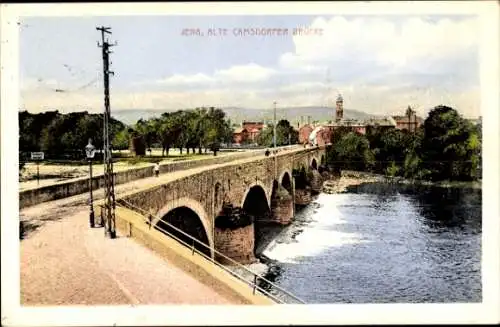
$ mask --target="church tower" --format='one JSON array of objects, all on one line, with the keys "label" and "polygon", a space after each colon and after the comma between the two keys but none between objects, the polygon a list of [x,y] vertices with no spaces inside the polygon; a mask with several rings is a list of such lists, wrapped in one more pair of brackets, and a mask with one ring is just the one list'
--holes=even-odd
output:
[{"label": "church tower", "polygon": [[338,122],[343,119],[343,99],[341,95],[339,94],[336,101],[336,117],[335,121]]}]

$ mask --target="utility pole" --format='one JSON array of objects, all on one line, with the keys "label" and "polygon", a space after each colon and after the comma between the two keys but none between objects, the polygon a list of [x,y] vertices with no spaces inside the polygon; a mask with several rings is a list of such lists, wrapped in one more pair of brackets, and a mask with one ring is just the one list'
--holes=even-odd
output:
[{"label": "utility pole", "polygon": [[113,166],[111,148],[109,133],[109,123],[111,119],[110,110],[109,81],[109,75],[114,75],[114,73],[109,70],[109,54],[112,53],[109,48],[117,44],[109,44],[108,40],[105,38],[105,34],[112,34],[109,27],[100,26],[95,29],[101,31],[102,40],[102,44],[98,43],[98,47],[102,48],[103,67],[104,89],[104,105],[105,109],[104,116],[103,138],[104,142],[104,168],[105,192],[104,217],[105,235],[113,240],[116,236],[115,221],[115,204],[114,181]]}]

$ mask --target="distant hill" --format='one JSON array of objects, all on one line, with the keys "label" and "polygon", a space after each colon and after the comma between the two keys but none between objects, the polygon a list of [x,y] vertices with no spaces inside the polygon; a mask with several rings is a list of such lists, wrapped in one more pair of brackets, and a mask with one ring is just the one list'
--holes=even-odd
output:
[{"label": "distant hill", "polygon": [[[307,116],[311,116],[310,121],[325,121],[332,120],[335,109],[334,107],[308,106],[302,107],[293,107],[277,108],[276,112],[277,120],[284,119],[288,119],[293,125],[301,121],[301,115],[303,122],[307,122]],[[272,121],[273,117],[273,111],[271,108],[267,109],[259,109],[235,107],[222,108],[231,121],[238,124],[244,120],[249,121],[255,120],[258,121]],[[164,112],[173,110],[137,109],[133,109],[125,110],[112,110],[112,116],[117,119],[126,124],[135,124],[140,118],[145,119],[149,119],[154,117],[158,117]],[[360,119],[364,119],[375,116],[361,111],[349,109],[344,109],[344,118]]]}]

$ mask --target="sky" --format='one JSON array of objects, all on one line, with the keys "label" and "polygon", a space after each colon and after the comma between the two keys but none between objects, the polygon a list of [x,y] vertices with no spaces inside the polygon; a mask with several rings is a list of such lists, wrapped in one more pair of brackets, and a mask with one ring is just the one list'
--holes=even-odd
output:
[{"label": "sky", "polygon": [[[467,117],[480,116],[479,53],[479,29],[477,16],[416,16],[398,15],[376,16],[332,15],[318,16],[286,15],[222,16],[170,16],[48,17],[22,18],[20,29],[20,109],[35,112],[57,109],[62,112],[80,111],[101,112],[103,107],[102,56],[97,44],[101,37],[95,26],[105,25],[112,28],[111,42],[117,42],[110,57],[115,76],[111,78],[111,110],[140,109],[168,110],[203,106],[257,108],[272,108],[274,100],[280,107],[301,106],[333,106],[339,92],[344,98],[344,107],[378,115],[403,113],[409,104],[422,116],[431,108],[442,103],[454,107]],[[243,35],[244,29],[276,29],[272,35]],[[293,35],[296,28],[308,29],[311,33],[306,35]],[[191,35],[186,35],[185,29],[192,29]],[[220,34],[210,34],[209,29]],[[66,92],[54,92],[57,88]],[[224,28],[226,35],[220,35]]]}]

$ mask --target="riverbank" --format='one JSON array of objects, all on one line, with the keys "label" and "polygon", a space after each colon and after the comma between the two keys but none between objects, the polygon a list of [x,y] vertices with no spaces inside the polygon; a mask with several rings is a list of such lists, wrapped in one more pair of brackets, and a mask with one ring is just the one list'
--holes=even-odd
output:
[{"label": "riverbank", "polygon": [[391,177],[384,175],[366,172],[352,171],[345,170],[341,172],[340,177],[326,180],[323,184],[323,192],[328,194],[343,193],[350,187],[351,187],[367,183],[382,183],[397,184],[411,186],[424,186],[446,188],[474,189],[478,190],[482,188],[482,184],[481,181],[438,181],[412,180],[401,177]]}]

